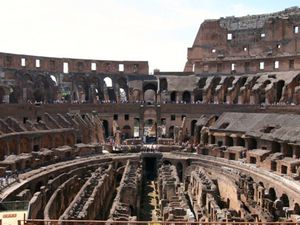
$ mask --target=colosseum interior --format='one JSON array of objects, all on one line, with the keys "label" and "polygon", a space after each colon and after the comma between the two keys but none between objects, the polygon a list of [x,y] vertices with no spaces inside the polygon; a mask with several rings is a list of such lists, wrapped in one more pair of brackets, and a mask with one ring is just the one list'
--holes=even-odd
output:
[{"label": "colosseum interior", "polygon": [[185,224],[212,222],[246,222],[259,223],[276,222],[292,224],[300,221],[300,8],[294,7],[276,13],[238,17],[230,17],[203,21],[192,46],[187,51],[187,61],[183,72],[164,72],[157,70],[150,76],[147,61],[121,61],[56,58],[0,53],[0,185],[0,211],[9,211],[13,206],[27,209],[26,221],[43,220],[31,224],[50,224],[44,221],[53,221],[61,225],[63,220],[98,220],[108,224],[133,224],[137,221],[159,221],[163,224],[176,221]]}]

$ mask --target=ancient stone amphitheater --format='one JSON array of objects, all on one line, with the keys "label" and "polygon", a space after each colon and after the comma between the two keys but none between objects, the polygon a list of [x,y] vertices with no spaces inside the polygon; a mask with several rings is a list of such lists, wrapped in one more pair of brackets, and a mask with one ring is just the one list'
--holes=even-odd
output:
[{"label": "ancient stone amphitheater", "polygon": [[[91,224],[91,220],[98,220],[105,224],[136,224],[140,221],[162,221],[156,223],[188,224],[210,222],[223,223],[262,222],[299,223],[300,218],[300,8],[294,7],[276,13],[241,17],[230,17],[204,21],[201,25],[192,47],[188,48],[187,61],[183,72],[162,72],[157,70],[150,76],[147,61],[121,61],[57,58],[0,53],[0,180],[0,210],[7,212],[12,209],[6,205],[21,205],[25,206],[27,223],[42,224],[50,220],[59,220],[55,224],[68,223],[61,220],[81,220]],[[2,219],[15,216],[11,214],[5,214]]]}]

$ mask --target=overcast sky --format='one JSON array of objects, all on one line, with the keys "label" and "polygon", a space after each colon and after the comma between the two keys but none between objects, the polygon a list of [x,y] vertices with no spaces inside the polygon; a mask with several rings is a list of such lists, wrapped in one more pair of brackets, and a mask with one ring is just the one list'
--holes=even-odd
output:
[{"label": "overcast sky", "polygon": [[187,48],[191,47],[201,22],[205,19],[211,19],[223,16],[240,16],[251,14],[267,13],[281,10],[288,7],[299,5],[299,0],[247,0],[241,1],[233,0],[112,0],[0,0],[0,52],[60,57],[114,60],[149,60],[150,71],[157,67],[162,71],[182,71],[186,62]]}]

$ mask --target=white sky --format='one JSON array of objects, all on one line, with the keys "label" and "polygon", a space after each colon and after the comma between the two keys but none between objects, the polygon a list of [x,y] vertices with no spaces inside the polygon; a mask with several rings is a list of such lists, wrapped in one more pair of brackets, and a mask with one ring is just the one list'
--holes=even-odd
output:
[{"label": "white sky", "polygon": [[299,4],[299,0],[282,1],[278,0],[199,0],[82,0],[0,0],[0,22],[1,26],[0,37],[0,52],[58,57],[81,58],[111,60],[148,60],[150,67],[150,73],[154,68],[158,68],[162,71],[182,71],[186,62],[187,48],[191,47],[201,22],[205,19],[218,18],[222,16],[240,16],[250,14],[264,13],[276,11]]}]

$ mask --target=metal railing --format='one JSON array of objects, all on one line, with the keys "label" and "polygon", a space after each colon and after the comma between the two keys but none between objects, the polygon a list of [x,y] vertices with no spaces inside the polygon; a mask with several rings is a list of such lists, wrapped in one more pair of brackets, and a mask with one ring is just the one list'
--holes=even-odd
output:
[{"label": "metal railing", "polygon": [[199,222],[177,221],[112,221],[90,220],[52,220],[32,219],[34,220],[28,219],[30,220],[20,220],[18,221],[18,225],[300,225],[300,222],[224,222],[220,221],[214,222]]}]

